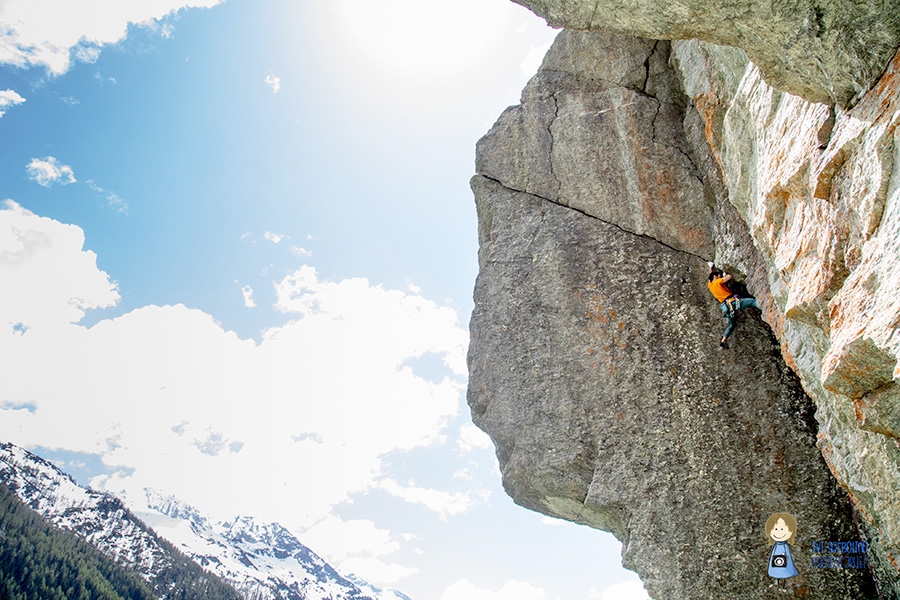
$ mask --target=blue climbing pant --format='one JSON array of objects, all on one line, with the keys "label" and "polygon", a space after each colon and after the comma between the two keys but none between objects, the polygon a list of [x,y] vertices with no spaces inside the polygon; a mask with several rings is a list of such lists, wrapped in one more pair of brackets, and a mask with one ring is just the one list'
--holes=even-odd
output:
[{"label": "blue climbing pant", "polygon": [[[728,321],[728,325],[723,335],[723,338],[728,338],[734,329],[735,325],[735,320],[732,313],[729,309],[726,302],[722,302],[720,308],[723,314]],[[750,307],[759,309],[755,298],[740,298],[734,308],[735,313],[739,310]]]}]

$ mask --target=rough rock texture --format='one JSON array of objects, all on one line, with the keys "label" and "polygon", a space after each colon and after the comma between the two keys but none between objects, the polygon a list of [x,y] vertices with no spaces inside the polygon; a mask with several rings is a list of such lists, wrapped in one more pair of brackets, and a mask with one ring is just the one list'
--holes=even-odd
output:
[{"label": "rough rock texture", "polygon": [[753,2],[742,0],[515,0],[548,20],[552,25],[577,30],[599,29],[657,39],[683,40],[692,38],[743,49],[772,85],[811,101],[847,105],[868,88],[882,72],[900,44],[900,2],[896,0],[772,0]]},{"label": "rough rock texture", "polygon": [[[523,93],[521,105],[507,110],[478,146],[473,186],[479,211],[480,267],[471,326],[469,401],[475,422],[494,438],[506,489],[520,505],[614,532],[623,542],[623,562],[640,574],[653,598],[778,598],[765,571],[769,545],[762,526],[771,512],[790,511],[801,523],[794,555],[801,574],[788,582],[790,596],[814,598],[899,597],[900,455],[896,437],[900,306],[900,169],[893,169],[896,89],[891,72],[849,112],[833,110],[772,89],[742,51],[694,41],[671,44],[608,34],[564,31]],[[763,317],[742,313],[731,351],[717,348],[724,322],[705,286],[706,260],[713,257],[742,278],[759,299]],[[811,541],[859,539],[860,534],[872,544],[869,569],[811,569]]]},{"label": "rough rock texture", "polygon": [[[479,144],[476,156],[476,172],[503,182],[507,187],[531,193],[617,225],[634,233],[650,236],[674,247],[698,255],[710,256],[714,250],[711,208],[696,167],[691,163],[690,149],[681,126],[685,97],[668,62],[669,44],[623,36],[589,36],[596,43],[585,45],[580,35],[561,35],[543,62],[541,78],[522,92],[526,111],[517,106],[507,110]],[[659,164],[672,165],[672,169],[657,169]],[[631,143],[642,139],[643,146]]]},{"label": "rough rock texture", "polygon": [[766,321],[773,326],[785,357],[816,402],[820,448],[836,478],[853,498],[872,534],[884,582],[900,594],[900,393],[894,380],[898,377],[897,359],[900,351],[900,175],[896,125],[900,116],[900,57],[895,58],[884,76],[851,111],[836,111],[775,90],[763,81],[758,70],[740,51],[692,41],[674,43],[675,60],[700,121],[687,129],[694,148],[705,148],[719,168],[730,204],[736,207],[757,251],[732,248],[726,235],[717,244],[718,259],[745,273],[764,301]]}]

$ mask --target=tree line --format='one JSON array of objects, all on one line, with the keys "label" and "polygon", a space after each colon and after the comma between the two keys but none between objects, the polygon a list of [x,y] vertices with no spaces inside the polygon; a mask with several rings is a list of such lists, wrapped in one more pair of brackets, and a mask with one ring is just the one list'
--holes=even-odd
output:
[{"label": "tree line", "polygon": [[143,580],[137,572],[119,564],[73,533],[50,525],[42,516],[23,503],[4,483],[0,482],[0,600],[240,600],[240,595],[231,587],[199,566],[166,542],[157,538],[171,559],[161,572],[154,573],[150,583]]}]

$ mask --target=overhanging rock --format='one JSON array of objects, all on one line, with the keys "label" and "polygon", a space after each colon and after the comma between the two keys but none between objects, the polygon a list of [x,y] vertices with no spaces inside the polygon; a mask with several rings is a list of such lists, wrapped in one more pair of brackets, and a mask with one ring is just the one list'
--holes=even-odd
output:
[{"label": "overhanging rock", "polygon": [[[623,563],[638,573],[655,599],[774,597],[766,568],[770,544],[762,527],[772,512],[789,512],[799,519],[801,533],[793,557],[802,568],[791,588],[795,595],[822,598],[873,597],[875,592],[869,570],[812,570],[811,541],[859,539],[849,503],[817,449],[814,408],[793,372],[785,365],[773,334],[755,313],[742,314],[731,351],[717,347],[724,322],[705,286],[706,259],[711,256],[717,240],[741,219],[722,214],[721,190],[686,141],[682,124],[686,102],[668,65],[668,44],[589,33],[563,32],[540,72],[523,94],[523,105],[508,110],[479,145],[474,189],[479,213],[480,266],[471,325],[469,401],[475,422],[494,439],[506,489],[523,506],[613,532],[623,543]],[[596,48],[631,48],[635,54],[597,61]],[[597,172],[611,163],[642,172]],[[625,73],[609,72],[611,65],[626,65]]]}]

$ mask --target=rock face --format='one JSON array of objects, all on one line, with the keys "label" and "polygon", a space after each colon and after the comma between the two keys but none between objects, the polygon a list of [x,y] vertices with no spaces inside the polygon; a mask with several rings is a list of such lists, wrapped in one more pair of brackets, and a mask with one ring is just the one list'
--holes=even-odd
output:
[{"label": "rock face", "polygon": [[[500,181],[507,187],[539,196],[696,255],[710,256],[714,250],[711,208],[681,124],[686,99],[668,62],[669,44],[623,36],[580,36],[572,32],[560,37],[545,59],[540,77],[523,91],[523,107],[508,108],[491,131],[478,144],[475,169],[484,176]],[[657,165],[671,166],[660,170]]]},{"label": "rock face", "polygon": [[[638,572],[654,599],[782,597],[766,573],[770,542],[762,529],[771,512],[790,512],[800,523],[793,555],[801,575],[787,581],[789,595],[800,598],[900,597],[900,448],[898,444],[897,357],[900,353],[900,170],[895,170],[896,84],[891,71],[849,111],[835,110],[774,90],[742,51],[696,41],[668,43],[604,33],[563,30],[517,107],[508,108],[478,146],[473,186],[479,214],[480,267],[471,326],[469,401],[474,421],[494,438],[506,490],[523,506],[613,532],[623,543],[623,563]],[[725,323],[706,287],[706,260],[714,259],[746,282],[763,310],[742,312],[730,351],[717,347]],[[861,538],[872,544],[865,569],[813,569],[812,541],[849,541]]]},{"label": "rock face", "polygon": [[849,493],[870,531],[883,586],[900,594],[900,404],[896,383],[900,338],[900,176],[896,126],[900,115],[900,59],[896,57],[885,74],[851,111],[832,111],[827,106],[809,103],[774,89],[762,81],[758,69],[739,51],[691,41],[675,43],[675,59],[701,122],[688,128],[694,147],[708,149],[725,185],[729,204],[736,208],[753,241],[755,252],[747,253],[747,246],[733,248],[727,235],[717,246],[718,259],[745,273],[764,301],[765,315],[781,343],[782,353],[816,403],[819,431],[818,444],[834,476]]},{"label": "rock face", "polygon": [[514,0],[545,18],[554,26],[580,30],[598,29],[657,39],[681,40],[694,38],[713,43],[741,48],[760,69],[770,84],[811,101],[846,105],[865,92],[882,72],[900,44],[900,3],[896,0],[859,0],[851,2],[824,0],[772,0],[765,2],[750,2],[730,0],[681,0],[674,2],[650,0]]}]

